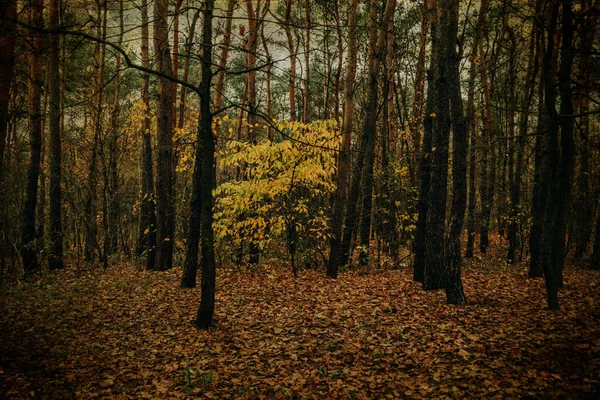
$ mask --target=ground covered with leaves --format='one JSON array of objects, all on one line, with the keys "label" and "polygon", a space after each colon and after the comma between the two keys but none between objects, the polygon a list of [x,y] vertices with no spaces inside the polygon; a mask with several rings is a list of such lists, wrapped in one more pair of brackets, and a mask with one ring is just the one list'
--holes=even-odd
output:
[{"label": "ground covered with leaves", "polygon": [[566,270],[565,285],[560,294],[562,309],[557,312],[546,311],[544,281],[527,279],[524,265],[485,269],[477,259],[464,270],[464,282],[469,304],[464,306],[446,306],[444,292],[425,292],[413,281],[410,269],[362,274],[344,271],[337,280],[327,279],[322,271],[303,271],[296,279],[284,268],[262,267],[255,271],[218,270],[216,327],[209,331],[197,331],[192,325],[199,299],[199,289],[179,289],[180,268],[160,273],[143,271],[133,265],[116,265],[109,268],[73,268],[45,274],[35,283],[3,284],[0,295],[0,398],[316,398],[477,398],[600,398],[600,273],[572,268]]}]

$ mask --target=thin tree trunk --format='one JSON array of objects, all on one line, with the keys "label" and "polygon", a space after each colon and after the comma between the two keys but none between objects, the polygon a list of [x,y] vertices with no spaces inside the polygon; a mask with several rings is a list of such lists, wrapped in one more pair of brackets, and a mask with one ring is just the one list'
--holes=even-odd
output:
[{"label": "thin tree trunk", "polygon": [[311,36],[310,0],[305,0],[305,35],[306,33],[305,42],[305,63],[304,84],[303,119],[303,123],[308,123],[309,119],[309,115],[310,91],[310,34]]},{"label": "thin tree trunk", "polygon": [[[428,82],[428,86],[425,115],[423,119],[423,138],[419,168],[420,183],[419,188],[418,213],[413,251],[414,253],[414,281],[423,283],[425,270],[425,254],[427,231],[427,222],[429,207],[429,197],[431,182],[432,144],[433,137],[434,111],[434,79],[435,71],[437,67],[436,54],[433,52],[430,63],[430,71],[427,76]],[[429,12],[431,25],[431,37],[432,43],[436,43],[437,21],[437,0],[431,0],[429,4],[430,8]]]},{"label": "thin tree trunk", "polygon": [[[54,270],[63,268],[63,239],[62,216],[62,197],[61,182],[62,178],[61,163],[61,91],[60,58],[60,37],[57,33],[50,35],[49,62],[49,112],[50,181],[49,185],[50,197],[50,248],[48,260],[50,269]],[[58,29],[60,12],[58,0],[51,0],[49,5],[50,23],[50,29]]]},{"label": "thin tree trunk", "polygon": [[221,52],[219,62],[219,69],[217,73],[217,78],[214,91],[214,102],[215,110],[217,111],[221,108],[223,95],[225,74],[225,70],[228,58],[229,46],[231,42],[231,34],[234,8],[237,4],[237,0],[228,0],[223,40],[221,47]]},{"label": "thin tree trunk", "polygon": [[[197,272],[198,266],[199,244],[201,228],[202,192],[201,193],[202,183],[202,149],[201,142],[202,138],[200,134],[205,128],[203,119],[199,119],[197,130],[198,134],[195,146],[195,153],[194,168],[192,180],[192,189],[190,207],[190,219],[186,245],[186,250],[183,274],[182,276],[181,287],[186,288],[192,288],[196,287]],[[195,31],[197,21],[199,14],[195,13],[190,30],[190,38],[188,41],[191,47],[192,38]],[[187,72],[190,63],[186,62],[186,80],[187,78]],[[183,102],[180,106],[181,111],[183,108]],[[182,88],[183,95],[185,88]],[[182,121],[180,118],[180,125]]]},{"label": "thin tree trunk", "polygon": [[8,131],[8,115],[10,94],[15,56],[16,34],[16,26],[15,22],[17,13],[17,5],[15,0],[0,0],[0,19],[2,22],[0,25],[0,40],[3,44],[0,48],[0,182],[2,181],[3,173],[3,163]]},{"label": "thin tree trunk", "polygon": [[[414,159],[413,163],[417,162],[416,156],[421,148],[421,127],[423,118],[424,98],[426,71],[425,65],[426,53],[426,47],[428,40],[428,34],[429,30],[431,9],[429,4],[431,0],[424,0],[421,21],[421,28],[419,49],[419,53],[417,61],[414,88],[414,99],[411,116],[409,120],[409,125],[411,129],[412,138],[413,154],[412,158]],[[416,182],[411,182],[413,186],[416,186]]]},{"label": "thin tree trunk", "polygon": [[[183,81],[188,82],[189,77],[190,61],[191,52],[194,41],[195,31],[197,23],[201,10],[197,10],[194,15],[190,24],[188,38],[185,47],[185,55],[184,70]],[[185,121],[186,106],[187,88],[183,85],[180,90],[179,109],[179,116],[177,121],[177,125],[179,129],[183,129]]]},{"label": "thin tree trunk", "polygon": [[211,67],[212,53],[212,24],[214,8],[214,0],[206,0],[203,19],[202,52],[202,79],[200,88],[201,96],[199,123],[201,140],[202,172],[202,187],[197,189],[201,191],[202,217],[201,227],[202,247],[202,269],[201,300],[195,323],[196,327],[207,330],[213,323],[215,300],[216,266],[214,248],[213,215],[213,196],[212,192],[216,185],[215,166],[215,144],[211,126],[212,122],[212,115],[210,109],[210,91],[212,75]]},{"label": "thin tree trunk", "polygon": [[[575,216],[572,220],[574,224],[575,257],[580,258],[585,254],[588,248],[593,228],[593,221],[589,216],[589,210],[592,210],[594,205],[592,191],[590,185],[590,148],[589,143],[590,133],[590,118],[587,114],[589,110],[591,88],[595,81],[591,59],[591,55],[597,30],[598,16],[586,15],[580,25],[581,36],[577,62],[577,81],[582,86],[575,95],[577,114],[581,115],[579,121],[580,145],[578,149],[579,157],[579,164],[577,180],[578,189],[573,208]],[[587,7],[583,12],[590,13],[591,9],[591,2],[588,2]]]},{"label": "thin tree trunk", "polygon": [[[434,290],[444,288],[443,274],[444,270],[446,201],[447,197],[449,140],[451,126],[448,70],[447,63],[451,62],[446,58],[449,53],[448,47],[454,45],[454,41],[450,36],[450,13],[441,3],[438,11],[439,24],[435,33],[435,41],[432,47],[436,64],[433,81],[434,107],[431,172],[431,181],[429,195],[429,204],[427,214],[424,261],[424,271],[423,290]],[[448,6],[448,2],[443,4]]]},{"label": "thin tree trunk", "polygon": [[[97,43],[95,48],[94,67],[95,71],[94,76],[94,89],[95,97],[92,124],[93,122],[93,135],[91,145],[91,152],[88,173],[88,181],[87,196],[84,209],[85,219],[86,233],[84,253],[84,260],[93,263],[98,246],[96,216],[97,176],[97,166],[98,148],[100,144],[100,138],[103,127],[102,123],[105,61],[105,45],[102,43]],[[96,36],[103,41],[106,36],[107,13],[106,6],[106,1],[96,0],[97,11],[96,18],[98,26]]]},{"label": "thin tree trunk", "polygon": [[[138,256],[146,255],[146,269],[154,269],[156,262],[156,249],[157,245],[156,230],[156,222],[152,151],[151,122],[149,113],[145,113],[142,125],[142,151],[141,192],[139,226]],[[149,68],[149,31],[148,27],[149,23],[147,5],[147,0],[142,0],[141,5],[142,32],[141,36],[142,40],[141,47],[141,61],[143,67]],[[144,72],[142,75],[142,100],[146,108],[150,107],[149,74]]]},{"label": "thin tree trunk", "polygon": [[42,137],[41,88],[43,83],[42,64],[43,39],[41,35],[33,30],[43,30],[43,16],[44,0],[32,0],[30,6],[30,23],[33,27],[30,33],[32,45],[29,56],[29,104],[28,108],[29,118],[29,132],[30,150],[25,202],[23,208],[21,238],[21,255],[26,276],[38,272],[40,267],[37,260],[36,235],[35,231],[38,181],[40,170]]},{"label": "thin tree trunk", "polygon": [[445,253],[445,268],[444,273],[446,298],[448,304],[462,304],[466,302],[461,275],[461,263],[462,259],[461,244],[461,238],[467,202],[467,158],[469,142],[467,123],[464,116],[460,82],[460,61],[461,55],[456,53],[454,44],[457,40],[459,0],[452,0],[448,6],[449,22],[449,30],[447,34],[451,41],[446,49],[447,53],[448,76],[450,95],[453,146],[452,173],[453,194]]},{"label": "thin tree trunk", "polygon": [[517,161],[515,169],[513,186],[511,188],[511,218],[509,228],[509,243],[508,258],[509,262],[514,262],[516,258],[515,254],[520,242],[519,234],[521,230],[519,220],[519,216],[521,212],[521,187],[523,171],[524,154],[526,142],[525,138],[527,134],[529,125],[529,110],[533,101],[536,77],[539,66],[538,62],[539,58],[536,34],[531,35],[529,50],[529,60],[525,82],[526,86],[521,105],[522,114],[520,118],[519,131],[517,142]]},{"label": "thin tree trunk", "polygon": [[480,183],[481,210],[480,221],[480,251],[485,254],[489,245],[489,228],[496,181],[496,154],[493,123],[492,94],[492,84],[488,74],[487,63],[483,62],[484,56],[483,45],[481,45],[480,52],[482,61],[480,65],[482,80],[485,106],[484,107],[484,119],[483,142],[484,150],[482,153],[482,163]]},{"label": "thin tree trunk", "polygon": [[352,135],[354,110],[353,97],[354,84],[356,75],[357,57],[357,0],[350,0],[348,8],[348,24],[349,28],[348,37],[348,62],[346,80],[344,88],[344,112],[342,128],[342,139],[341,150],[339,154],[336,188],[333,197],[333,207],[330,246],[330,251],[327,269],[327,275],[333,278],[337,278],[341,257],[341,246],[344,216],[344,206],[346,202],[348,187],[348,181],[351,168],[351,139]]},{"label": "thin tree trunk", "polygon": [[361,181],[362,181],[362,209],[360,225],[360,266],[367,266],[369,255],[373,189],[373,175],[375,155],[378,91],[379,78],[382,60],[384,60],[385,54],[388,30],[390,26],[393,26],[393,18],[396,5],[396,0],[387,0],[385,4],[385,9],[381,23],[377,27],[377,39],[375,48],[373,50],[373,60],[369,74],[369,86],[368,101],[366,107],[366,113],[362,131],[362,134],[367,138],[363,139],[365,144],[363,156],[365,158]]},{"label": "thin tree trunk", "polygon": [[[595,226],[594,240],[592,249],[592,253],[590,259],[590,268],[593,270],[600,270],[600,211],[597,216]],[[600,209],[600,203],[597,208]]]},{"label": "thin tree trunk", "polygon": [[172,75],[172,64],[169,44],[168,25],[168,0],[156,0],[154,4],[154,49],[158,71],[165,75],[158,78],[158,96],[157,129],[158,142],[157,151],[156,207],[157,219],[157,256],[155,270],[167,270],[173,267],[174,215],[173,180],[173,148],[172,143],[173,129],[173,83],[167,78]]},{"label": "thin tree trunk", "polygon": [[[109,183],[110,187],[108,211],[108,237],[104,240],[108,240],[107,255],[111,255],[117,252],[118,246],[118,234],[120,222],[119,174],[118,165],[119,132],[121,80],[121,75],[120,71],[122,66],[121,54],[117,52],[116,57],[116,72],[114,82],[115,87],[113,109],[111,115],[111,134],[109,144]],[[117,46],[121,47],[123,42],[124,26],[123,0],[119,0],[119,33],[117,42]]]},{"label": "thin tree trunk", "polygon": [[[271,79],[271,65],[268,65],[265,70],[266,80],[266,116],[269,121],[273,120],[272,119],[272,110]],[[262,42],[266,58],[270,60],[271,56],[268,44],[265,36],[264,29],[265,24],[262,22],[260,29],[261,42]],[[267,127],[267,137],[269,140],[273,140],[273,130],[270,124]],[[270,0],[267,0],[265,4],[263,14],[261,19],[265,20],[264,19],[265,16],[270,7]]]}]

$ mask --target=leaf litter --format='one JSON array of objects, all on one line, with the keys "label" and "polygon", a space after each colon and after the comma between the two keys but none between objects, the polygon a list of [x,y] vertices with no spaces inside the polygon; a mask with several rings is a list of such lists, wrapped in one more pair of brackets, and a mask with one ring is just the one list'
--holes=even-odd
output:
[{"label": "leaf litter", "polygon": [[323,398],[596,398],[600,397],[600,273],[568,267],[560,294],[562,310],[553,313],[545,308],[544,281],[527,279],[524,264],[503,268],[482,268],[482,260],[468,261],[462,277],[469,302],[466,306],[446,306],[443,291],[425,292],[413,281],[410,269],[370,273],[343,272],[337,280],[326,279],[322,271],[303,271],[296,280],[286,269],[264,266],[258,272],[218,270],[215,329],[200,332],[192,326],[201,289],[179,289],[180,267],[162,273],[142,271],[136,266],[122,263],[107,270],[75,268],[47,273],[34,283],[4,284],[0,294],[0,398],[18,399],[101,398],[127,399],[142,398],[266,398],[284,399]]}]

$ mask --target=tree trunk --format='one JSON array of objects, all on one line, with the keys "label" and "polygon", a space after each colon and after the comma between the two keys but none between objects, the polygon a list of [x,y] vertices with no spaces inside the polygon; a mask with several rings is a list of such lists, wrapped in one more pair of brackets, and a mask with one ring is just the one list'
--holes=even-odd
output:
[{"label": "tree trunk", "polygon": [[[91,151],[90,160],[88,168],[87,191],[87,197],[85,201],[84,211],[85,217],[85,237],[84,260],[93,263],[98,247],[96,215],[97,179],[98,148],[103,127],[102,123],[104,84],[105,58],[105,44],[98,42],[95,47],[94,64],[94,94],[92,126],[93,136],[91,142]],[[103,41],[106,37],[106,30],[107,18],[106,1],[97,0],[96,3],[97,10],[96,19],[97,26],[96,37]]]},{"label": "tree trunk", "polygon": [[[583,18],[579,29],[581,33],[580,46],[578,50],[577,67],[577,81],[581,86],[575,95],[577,114],[581,115],[579,121],[580,145],[578,149],[579,159],[579,164],[577,180],[577,195],[574,201],[573,209],[575,214],[572,220],[574,224],[575,254],[577,258],[583,257],[589,247],[593,226],[593,219],[589,217],[589,211],[594,209],[593,195],[590,185],[590,148],[589,143],[590,133],[590,118],[587,114],[589,110],[591,89],[595,81],[591,59],[598,18],[588,15]],[[587,3],[589,8],[582,11],[586,13],[591,12],[591,4]]]},{"label": "tree trunk", "polygon": [[448,47],[454,45],[454,41],[448,34],[450,30],[450,16],[446,8],[450,3],[443,3],[446,7],[440,7],[438,14],[439,22],[435,36],[436,40],[433,44],[431,52],[435,54],[434,59],[437,64],[434,70],[433,87],[434,99],[431,174],[431,179],[429,195],[429,204],[427,214],[424,261],[424,268],[423,290],[434,290],[444,288],[443,274],[444,270],[446,203],[447,194],[449,138],[451,126],[448,71],[447,64],[451,61],[446,58],[449,53]]},{"label": "tree trunk", "polygon": [[29,127],[30,155],[27,178],[26,197],[23,208],[21,238],[21,255],[26,276],[38,272],[40,267],[37,260],[36,235],[35,229],[38,182],[40,170],[42,135],[41,88],[43,83],[42,66],[43,39],[40,33],[35,31],[43,29],[43,16],[44,0],[39,0],[31,0],[30,23],[33,28],[30,33],[31,43],[31,48],[29,56],[29,104],[28,108],[29,118]]},{"label": "tree trunk", "polygon": [[[595,225],[594,240],[592,249],[592,253],[590,259],[590,268],[593,270],[600,270],[600,212],[598,212]],[[598,207],[600,210],[600,203]]]},{"label": "tree trunk", "polygon": [[[419,166],[419,172],[420,182],[419,187],[418,214],[415,234],[414,249],[414,281],[423,283],[425,270],[425,252],[427,232],[426,227],[428,211],[429,211],[429,195],[431,184],[431,173],[434,106],[434,80],[435,71],[437,67],[436,54],[432,53],[430,64],[430,71],[427,76],[428,82],[428,86],[425,115],[423,119],[423,140],[421,152],[422,154]],[[431,39],[433,44],[438,40],[435,36],[437,31],[437,0],[431,0],[430,5]]]},{"label": "tree trunk", "polygon": [[362,131],[365,145],[363,156],[365,160],[362,172],[362,209],[360,225],[360,266],[366,266],[368,262],[369,252],[373,189],[373,175],[375,156],[376,128],[377,119],[378,87],[381,64],[385,57],[386,44],[387,40],[387,30],[393,23],[393,18],[396,5],[396,0],[387,0],[385,4],[385,8],[382,21],[377,27],[377,36],[376,45],[373,51],[373,60],[369,74],[369,86],[368,101],[366,107],[366,113]]},{"label": "tree trunk", "polygon": [[[418,59],[417,60],[414,88],[414,100],[412,108],[412,118],[409,119],[409,124],[412,136],[413,152],[416,155],[421,147],[421,126],[423,118],[424,95],[426,72],[425,66],[426,50],[430,20],[430,14],[432,10],[429,4],[431,0],[423,0],[421,24],[421,29]],[[416,182],[411,182],[412,186],[416,186]]]},{"label": "tree trunk", "polygon": [[15,0],[0,0],[0,19],[2,23],[0,26],[0,40],[3,44],[0,48],[0,182],[2,181],[4,153],[6,146],[8,127],[8,117],[10,90],[12,79],[15,56],[16,34],[16,26],[15,22],[17,14],[17,5]]},{"label": "tree trunk", "polygon": [[[155,268],[156,263],[156,246],[157,248],[155,203],[152,152],[151,122],[149,113],[145,113],[142,125],[141,190],[139,226],[138,256],[146,255],[146,269],[150,270]],[[141,0],[141,17],[142,21],[141,32],[141,60],[143,68],[149,68],[149,31],[148,27],[149,23],[147,5],[147,0]],[[150,106],[149,73],[142,72],[142,100],[147,110]]]},{"label": "tree trunk", "polygon": [[[197,272],[198,266],[199,245],[201,226],[202,194],[201,192],[202,184],[202,160],[201,147],[200,143],[202,139],[200,135],[204,126],[199,124],[204,121],[199,118],[198,127],[198,134],[195,146],[195,155],[194,168],[192,180],[192,197],[190,203],[190,219],[186,245],[186,251],[182,278],[181,287],[186,288],[192,288],[196,287]],[[190,37],[186,51],[188,55],[190,54],[192,39],[196,26],[197,20],[199,16],[198,11],[194,16],[190,30]],[[187,79],[189,68],[189,62],[186,61],[185,73],[185,79]],[[182,101],[180,107],[180,111],[184,109],[184,102]],[[182,124],[182,115],[178,123]],[[185,91],[182,87],[182,96]]]},{"label": "tree trunk", "polygon": [[[106,240],[108,241],[107,250],[107,255],[111,255],[116,253],[118,249],[118,236],[120,220],[119,175],[118,164],[119,138],[120,134],[119,125],[120,125],[121,75],[120,71],[122,66],[121,54],[117,52],[116,57],[116,70],[114,82],[115,87],[113,109],[111,115],[111,135],[109,141],[109,181],[110,189],[108,209],[108,234]],[[124,26],[123,0],[119,0],[119,33],[117,42],[117,46],[121,47],[123,42]]]},{"label": "tree trunk", "polygon": [[467,159],[469,139],[467,124],[464,116],[460,82],[460,61],[461,55],[456,53],[454,44],[457,40],[458,22],[459,0],[452,0],[448,6],[449,21],[447,34],[449,42],[445,50],[447,51],[448,81],[448,86],[450,93],[453,147],[452,172],[453,193],[448,232],[446,239],[444,279],[447,304],[462,304],[466,302],[461,275],[461,238],[467,202]]},{"label": "tree trunk", "polygon": [[514,181],[511,190],[511,210],[509,230],[509,247],[507,259],[511,262],[514,262],[516,258],[516,250],[521,240],[519,237],[521,229],[519,218],[521,211],[521,187],[523,171],[524,154],[526,143],[525,138],[527,134],[529,125],[529,110],[533,101],[536,77],[539,66],[539,49],[537,45],[537,34],[533,33],[530,39],[528,68],[525,80],[525,89],[520,107],[522,111],[520,119],[518,136],[517,141],[517,159],[514,176]]},{"label": "tree trunk", "polygon": [[202,52],[202,79],[200,89],[200,94],[199,136],[201,140],[202,171],[201,188],[195,188],[201,192],[201,205],[202,269],[201,300],[195,323],[196,327],[207,330],[213,323],[215,300],[216,266],[214,248],[213,215],[213,190],[216,186],[215,165],[215,144],[211,126],[212,122],[212,115],[210,109],[210,91],[212,75],[211,67],[212,55],[212,24],[214,8],[214,0],[206,0],[203,19]]},{"label": "tree trunk", "polygon": [[309,116],[310,90],[310,34],[311,36],[310,0],[305,0],[305,35],[306,33],[305,42],[305,57],[304,89],[303,114],[303,122],[307,124],[309,120]]},{"label": "tree trunk", "polygon": [[237,0],[228,0],[227,6],[226,17],[223,40],[221,47],[221,52],[219,62],[219,69],[217,73],[217,80],[215,84],[214,95],[214,103],[215,111],[217,111],[221,108],[223,95],[225,74],[225,70],[227,63],[229,48],[231,41],[231,34],[234,8],[237,4]]},{"label": "tree trunk", "polygon": [[489,245],[489,228],[496,181],[496,153],[494,137],[492,101],[492,84],[489,78],[486,64],[483,60],[484,51],[481,45],[480,52],[482,61],[480,65],[485,105],[484,108],[484,118],[483,143],[484,149],[482,153],[482,163],[480,183],[481,210],[480,223],[480,251],[485,254]]},{"label": "tree trunk", "polygon": [[[60,50],[59,46],[60,38],[58,34],[50,34],[48,71],[49,81],[49,113],[50,181],[49,185],[50,197],[50,249],[48,258],[50,270],[63,269],[63,240],[62,217],[62,197],[61,182],[62,178],[61,161],[61,103]],[[51,0],[49,5],[50,29],[58,29],[60,13],[58,0]]]},{"label": "tree trunk", "polygon": [[348,37],[348,62],[346,79],[344,89],[344,112],[342,128],[342,139],[341,150],[339,154],[336,188],[333,198],[332,224],[331,228],[330,251],[327,269],[327,275],[333,278],[337,278],[341,257],[341,246],[344,216],[344,207],[346,200],[348,189],[348,181],[351,168],[351,140],[352,134],[354,109],[353,98],[354,84],[356,75],[357,57],[357,0],[350,0],[348,8],[348,24],[349,28]]},{"label": "tree trunk", "polygon": [[157,256],[155,269],[160,271],[171,269],[173,265],[174,217],[173,176],[173,148],[172,144],[173,134],[173,84],[168,77],[172,75],[172,65],[169,45],[168,24],[168,0],[156,0],[154,4],[154,49],[158,71],[165,75],[158,78],[158,96],[157,129],[158,142],[157,149],[156,210],[157,224]]}]

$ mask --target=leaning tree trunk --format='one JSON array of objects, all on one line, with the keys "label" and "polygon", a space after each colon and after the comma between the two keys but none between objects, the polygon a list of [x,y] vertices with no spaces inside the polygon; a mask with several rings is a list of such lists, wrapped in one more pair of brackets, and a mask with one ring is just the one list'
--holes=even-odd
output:
[{"label": "leaning tree trunk", "polygon": [[163,76],[158,77],[158,100],[157,123],[157,134],[158,138],[157,151],[156,207],[157,221],[157,256],[155,270],[164,270],[171,269],[173,265],[174,229],[173,166],[173,148],[172,144],[173,132],[173,84],[169,78],[172,74],[172,65],[169,45],[168,24],[168,0],[156,0],[154,4],[154,47],[157,69]]},{"label": "leaning tree trunk", "polygon": [[43,16],[44,0],[34,0],[31,5],[30,23],[32,27],[30,35],[31,39],[31,48],[29,58],[29,104],[28,108],[29,118],[30,157],[27,177],[26,196],[23,208],[21,238],[21,255],[26,276],[30,275],[39,271],[39,266],[37,261],[36,236],[35,230],[38,181],[40,170],[42,135],[41,88],[43,83],[42,68],[43,37],[39,32],[43,27]]}]

